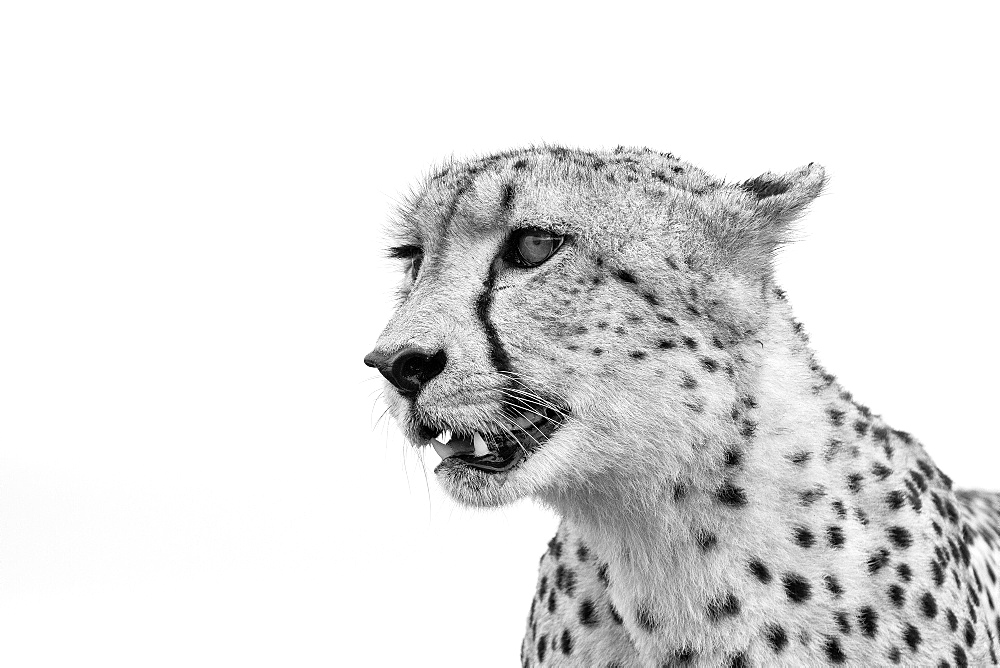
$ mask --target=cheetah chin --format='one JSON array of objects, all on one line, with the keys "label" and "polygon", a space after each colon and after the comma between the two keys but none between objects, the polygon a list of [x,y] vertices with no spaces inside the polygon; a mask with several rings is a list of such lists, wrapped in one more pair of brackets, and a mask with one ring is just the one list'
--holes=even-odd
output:
[{"label": "cheetah chin", "polygon": [[419,430],[425,445],[431,446],[443,460],[433,471],[439,473],[449,469],[473,468],[488,474],[508,472],[520,466],[545,445],[554,434],[565,424],[569,412],[566,408],[525,403],[503,417],[506,424],[498,431],[493,427],[484,427],[479,430],[471,430],[457,427],[420,425]]}]

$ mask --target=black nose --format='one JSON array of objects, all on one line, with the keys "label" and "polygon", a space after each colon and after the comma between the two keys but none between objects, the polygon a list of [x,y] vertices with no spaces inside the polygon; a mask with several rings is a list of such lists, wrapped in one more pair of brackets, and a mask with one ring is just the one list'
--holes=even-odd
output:
[{"label": "black nose", "polygon": [[413,396],[428,382],[444,370],[447,360],[444,350],[429,354],[423,350],[416,348],[406,348],[390,356],[374,351],[365,357],[364,361],[367,366],[377,368],[384,377],[404,394]]}]

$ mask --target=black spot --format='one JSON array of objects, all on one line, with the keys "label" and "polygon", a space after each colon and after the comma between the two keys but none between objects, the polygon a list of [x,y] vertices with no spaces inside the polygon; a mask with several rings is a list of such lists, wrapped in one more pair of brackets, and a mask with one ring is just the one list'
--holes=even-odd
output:
[{"label": "black spot", "polygon": [[905,603],[905,590],[897,584],[891,584],[888,589],[888,595],[891,602],[897,607],[902,607]]},{"label": "black spot", "polygon": [[734,486],[731,482],[726,482],[718,490],[716,494],[718,500],[724,504],[731,507],[741,507],[747,504],[747,500],[745,492],[742,488]]},{"label": "black spot", "polygon": [[800,505],[810,505],[820,498],[826,495],[826,491],[820,486],[818,485],[811,489],[805,490],[799,493]]},{"label": "black spot", "polygon": [[674,325],[678,324],[675,318],[671,316],[660,313],[661,314],[657,314],[658,319],[668,324]]},{"label": "black spot", "polygon": [[878,614],[872,607],[867,606],[860,609],[858,615],[858,622],[863,634],[869,638],[873,638],[877,635],[878,629]]},{"label": "black spot", "polygon": [[741,424],[740,431],[740,435],[744,438],[749,439],[753,437],[757,428],[757,424],[753,421],[748,419],[744,419]]},{"label": "black spot", "polygon": [[555,612],[557,607],[556,596],[556,590],[554,589],[550,590],[547,607],[550,614]]},{"label": "black spot", "polygon": [[855,421],[853,426],[856,433],[860,436],[864,436],[867,432],[869,428],[869,424],[861,420]]},{"label": "black spot", "polygon": [[788,640],[787,635],[783,627],[777,624],[772,624],[764,628],[764,634],[769,644],[775,653],[781,653],[787,644]]},{"label": "black spot", "polygon": [[584,562],[588,560],[590,555],[589,550],[584,543],[580,543],[577,550],[577,557],[579,561]]},{"label": "black spot", "polygon": [[878,462],[872,464],[871,469],[873,475],[880,480],[884,480],[892,474],[892,470],[886,466]]},{"label": "black spot", "polygon": [[568,629],[564,629],[561,635],[560,644],[562,653],[567,656],[572,654],[573,646],[572,637]]},{"label": "black spot", "polygon": [[864,478],[860,473],[852,473],[847,476],[847,481],[848,489],[853,493],[858,493],[861,489],[861,484]]},{"label": "black spot", "polygon": [[886,548],[882,548],[870,555],[867,561],[867,569],[870,574],[877,574],[888,562],[890,553]]},{"label": "black spot", "polygon": [[560,559],[562,554],[562,543],[556,538],[558,537],[553,537],[548,544],[548,551],[554,558],[556,560]]},{"label": "black spot", "polygon": [[950,522],[957,524],[958,522],[958,514],[956,509],[954,505],[950,500],[946,500],[944,504],[947,511],[947,517]]},{"label": "black spot", "polygon": [[513,165],[513,169],[520,171],[525,169],[528,164],[526,160],[522,158],[517,160]]},{"label": "black spot", "polygon": [[976,634],[974,628],[972,624],[969,620],[966,620],[964,630],[964,638],[967,646],[971,648],[974,643],[976,638]]},{"label": "black spot", "polygon": [[654,619],[650,610],[645,606],[641,605],[637,607],[635,614],[637,624],[642,630],[648,633],[652,633],[657,628],[658,624],[656,620]]},{"label": "black spot", "polygon": [[608,564],[604,563],[599,566],[597,570],[597,575],[602,584],[606,587],[610,584],[608,573]]},{"label": "black spot", "polygon": [[892,526],[886,531],[890,540],[897,548],[906,549],[912,545],[912,538],[910,532],[902,526]]},{"label": "black spot", "polygon": [[937,561],[932,561],[931,566],[932,576],[936,586],[940,587],[944,584],[945,576],[942,565]]},{"label": "black spot", "polygon": [[663,339],[658,342],[658,347],[665,350],[668,349],[672,349],[676,347],[676,343],[672,340],[667,339]]},{"label": "black spot", "polygon": [[835,576],[831,575],[824,575],[823,577],[824,585],[834,597],[839,599],[844,590]]},{"label": "black spot", "polygon": [[566,593],[566,595],[572,597],[574,593],[576,581],[575,573],[570,569],[561,564],[557,567],[556,574],[556,588]]},{"label": "black spot", "polygon": [[851,626],[848,614],[843,611],[837,611],[834,616],[836,622],[841,633],[848,636],[851,632]]},{"label": "black spot", "polygon": [[731,617],[740,614],[741,606],[739,601],[731,592],[723,597],[710,601],[707,607],[707,614],[710,620],[717,621],[725,617]]},{"label": "black spot", "polygon": [[794,464],[798,465],[802,465],[809,461],[811,457],[812,453],[805,451],[800,451],[790,456],[790,461]]},{"label": "black spot", "polygon": [[827,529],[827,538],[831,547],[838,548],[842,547],[845,541],[843,530],[838,526],[829,526]]},{"label": "black spot", "polygon": [[920,599],[921,609],[925,617],[933,619],[937,614],[937,604],[935,599],[930,592],[926,592]]},{"label": "black spot", "polygon": [[643,351],[631,351],[630,355],[633,359],[640,360],[647,358],[647,353]]},{"label": "black spot", "polygon": [[892,433],[898,438],[907,444],[912,444],[913,440],[912,436],[908,433],[904,431],[896,430],[892,430]]},{"label": "black spot", "polygon": [[916,652],[921,640],[921,636],[919,630],[911,624],[907,624],[906,628],[904,631],[903,637],[906,643],[912,652]]},{"label": "black spot", "polygon": [[894,490],[887,493],[885,499],[890,508],[894,510],[901,508],[904,502],[904,497],[901,491]]},{"label": "black spot", "polygon": [[811,585],[802,576],[792,573],[787,573],[782,577],[782,581],[786,595],[792,602],[801,603],[807,600],[811,597]]},{"label": "black spot", "polygon": [[728,448],[724,454],[724,465],[728,467],[734,467],[739,466],[742,462],[743,454],[738,448]]},{"label": "black spot", "polygon": [[716,546],[717,542],[717,536],[711,532],[706,530],[702,530],[696,533],[696,539],[700,548],[704,552],[708,552]]},{"label": "black spot", "polygon": [[682,649],[675,652],[673,658],[673,662],[669,662],[665,665],[690,665],[693,661],[696,655],[693,649]]},{"label": "black spot", "polygon": [[593,601],[589,599],[584,599],[579,606],[578,617],[581,624],[585,626],[592,626],[597,625],[599,621],[596,616],[596,612]]},{"label": "black spot", "polygon": [[719,365],[715,360],[707,357],[702,357],[700,360],[701,365],[708,371],[712,373],[718,370]]},{"label": "black spot", "polygon": [[698,345],[696,340],[689,336],[683,336],[682,340],[685,346],[692,350],[697,349]]},{"label": "black spot", "polygon": [[907,563],[899,563],[896,568],[898,576],[905,582],[910,582],[912,579],[912,570]]},{"label": "black spot", "polygon": [[835,664],[841,664],[845,662],[847,658],[843,651],[837,638],[828,637],[824,645],[824,650],[829,660]]},{"label": "black spot", "polygon": [[729,668],[750,668],[750,665],[744,653],[736,653],[732,658],[729,664]]},{"label": "black spot", "polygon": [[623,625],[623,620],[621,616],[613,605],[609,605],[609,612],[613,621],[619,625]]},{"label": "black spot", "polygon": [[693,389],[697,387],[697,381],[690,375],[688,373],[684,372],[681,377],[681,387],[685,389]]},{"label": "black spot", "polygon": [[866,526],[869,524],[869,520],[868,516],[866,512],[860,508],[854,508],[854,514],[856,518],[861,524]]},{"label": "black spot", "polygon": [[613,275],[617,278],[623,282],[631,284],[636,284],[637,280],[631,273],[625,270],[616,270]]},{"label": "black spot", "polygon": [[761,177],[756,177],[739,184],[739,188],[760,200],[785,193],[791,187],[788,182],[772,180]]},{"label": "black spot", "polygon": [[748,565],[750,572],[761,582],[765,584],[769,583],[772,579],[772,575],[766,565],[758,559],[752,559]]},{"label": "black spot", "polygon": [[507,183],[503,186],[500,201],[500,206],[502,210],[510,210],[515,194],[515,189],[513,183]]},{"label": "black spot", "polygon": [[953,657],[957,668],[968,668],[968,662],[966,654],[962,647],[957,644],[953,646]]},{"label": "black spot", "polygon": [[661,304],[661,300],[655,295],[651,293],[647,292],[643,293],[643,297],[650,305],[654,306],[658,306]]},{"label": "black spot", "polygon": [[601,348],[597,347],[592,350],[592,354],[595,356],[599,356],[603,354],[604,350]]},{"label": "black spot", "polygon": [[536,646],[538,661],[542,662],[544,661],[547,649],[547,642],[548,636],[544,634],[538,639]]},{"label": "black spot", "polygon": [[675,501],[679,501],[684,499],[687,493],[687,486],[683,483],[675,483],[674,488],[673,497]]},{"label": "black spot", "polygon": [[811,530],[805,527],[795,527],[793,530],[793,534],[796,542],[800,547],[807,548],[812,547],[815,542],[815,537]]},{"label": "black spot", "polygon": [[833,408],[827,410],[831,423],[835,426],[840,426],[843,424],[843,420],[845,412],[841,410]]},{"label": "black spot", "polygon": [[841,500],[835,500],[830,504],[834,510],[840,518],[846,518],[847,514],[846,508],[844,504]]},{"label": "black spot", "polygon": [[952,632],[956,631],[958,627],[958,621],[956,616],[951,609],[947,609],[946,613],[946,617],[949,627]]}]

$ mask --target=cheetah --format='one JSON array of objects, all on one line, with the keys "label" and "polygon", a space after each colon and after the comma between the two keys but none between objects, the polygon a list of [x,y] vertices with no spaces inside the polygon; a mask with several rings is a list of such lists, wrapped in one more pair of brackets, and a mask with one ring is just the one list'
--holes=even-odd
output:
[{"label": "cheetah", "polygon": [[430,175],[399,212],[389,253],[406,267],[396,312],[364,362],[386,377],[389,411],[410,443],[432,447],[442,458],[434,476],[457,503],[494,508],[528,496],[559,513],[562,523],[543,556],[521,650],[522,666],[927,666],[997,666],[1000,649],[1000,495],[955,489],[915,437],[890,426],[843,388],[816,360],[805,333],[773,276],[772,258],[827,180],[819,165],[727,183],[668,153],[620,147],[599,153],[543,145],[450,164]]}]

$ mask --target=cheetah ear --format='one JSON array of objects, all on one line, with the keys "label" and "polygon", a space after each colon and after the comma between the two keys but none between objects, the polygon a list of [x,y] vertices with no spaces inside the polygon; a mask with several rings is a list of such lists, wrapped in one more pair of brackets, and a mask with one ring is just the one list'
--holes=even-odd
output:
[{"label": "cheetah ear", "polygon": [[778,235],[770,241],[777,245],[784,241],[784,232],[789,224],[802,215],[807,207],[821,192],[827,181],[824,168],[814,163],[781,175],[768,172],[739,184],[739,188],[750,195],[753,202],[754,217],[766,220],[772,233]]},{"label": "cheetah ear", "polygon": [[819,165],[811,164],[784,174],[766,173],[733,186],[728,192],[733,195],[735,200],[729,200],[723,205],[729,212],[705,227],[705,234],[720,255],[715,257],[730,266],[760,278],[766,287],[773,276],[773,262],[776,250],[790,240],[792,224],[821,192],[826,182],[825,172]]}]

